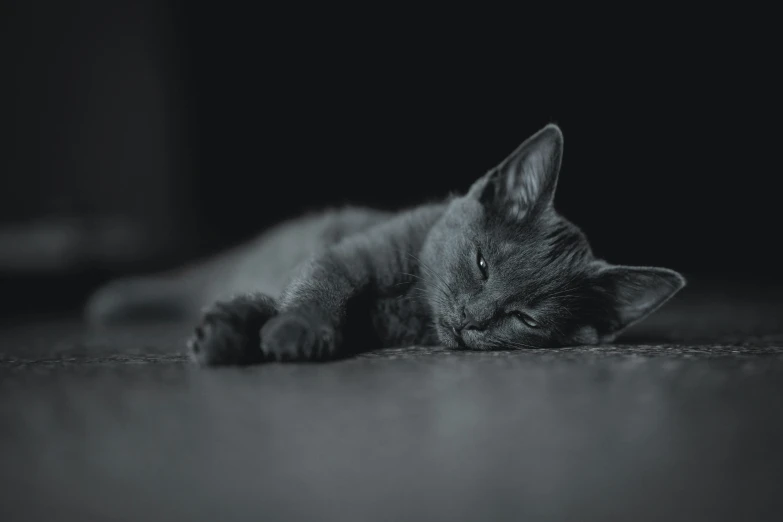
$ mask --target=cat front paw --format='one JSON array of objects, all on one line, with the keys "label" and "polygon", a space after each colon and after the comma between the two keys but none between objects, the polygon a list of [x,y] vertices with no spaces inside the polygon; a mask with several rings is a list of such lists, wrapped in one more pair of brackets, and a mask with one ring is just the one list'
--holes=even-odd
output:
[{"label": "cat front paw", "polygon": [[265,360],[288,361],[321,361],[335,358],[340,341],[339,329],[316,309],[299,309],[282,313],[266,323],[261,329],[260,342],[261,351],[264,355]]},{"label": "cat front paw", "polygon": [[275,302],[271,297],[261,294],[246,294],[227,301],[219,301],[206,310],[188,343],[188,347],[192,357],[197,363],[207,366],[228,365],[248,365],[264,362],[264,355],[259,347],[259,332],[264,325],[277,314]]}]

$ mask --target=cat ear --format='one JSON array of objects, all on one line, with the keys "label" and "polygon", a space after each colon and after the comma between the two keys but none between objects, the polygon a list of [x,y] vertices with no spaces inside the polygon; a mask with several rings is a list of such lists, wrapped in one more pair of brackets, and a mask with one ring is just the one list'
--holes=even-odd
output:
[{"label": "cat ear", "polygon": [[596,283],[604,298],[608,299],[608,309],[613,311],[602,329],[606,341],[611,340],[623,330],[651,314],[683,288],[686,283],[685,278],[677,272],[666,268],[619,266],[608,265],[600,270],[596,279]]},{"label": "cat ear", "polygon": [[520,217],[546,207],[551,203],[555,192],[561,162],[563,146],[563,134],[557,125],[549,124],[524,142],[501,163],[471,187],[471,193],[476,197],[488,208],[494,208],[515,217]]}]

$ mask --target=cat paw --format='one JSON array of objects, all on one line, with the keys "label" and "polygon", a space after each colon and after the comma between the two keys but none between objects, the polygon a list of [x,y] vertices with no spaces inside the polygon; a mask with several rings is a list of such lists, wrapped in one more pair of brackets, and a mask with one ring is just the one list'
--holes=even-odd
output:
[{"label": "cat paw", "polygon": [[263,294],[250,294],[237,297],[229,301],[215,302],[203,315],[200,323],[196,328],[194,334],[187,343],[192,357],[198,363],[206,366],[227,365],[246,365],[260,363],[265,360],[262,352],[259,348],[260,330],[277,312],[273,299]]},{"label": "cat paw", "polygon": [[292,311],[284,312],[267,322],[261,329],[260,342],[261,351],[267,360],[288,361],[314,361],[334,359],[339,341],[339,331],[332,322],[325,318],[316,310],[299,309]]}]

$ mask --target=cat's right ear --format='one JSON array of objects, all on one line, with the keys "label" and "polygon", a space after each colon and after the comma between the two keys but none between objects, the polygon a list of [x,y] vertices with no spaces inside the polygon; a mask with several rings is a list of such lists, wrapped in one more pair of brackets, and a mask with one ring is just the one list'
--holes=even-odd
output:
[{"label": "cat's right ear", "polygon": [[534,213],[545,208],[551,204],[556,188],[561,162],[563,147],[563,134],[557,125],[551,124],[545,127],[526,140],[502,162],[474,184],[468,194],[477,198],[485,206],[501,212],[515,218],[520,218]]}]

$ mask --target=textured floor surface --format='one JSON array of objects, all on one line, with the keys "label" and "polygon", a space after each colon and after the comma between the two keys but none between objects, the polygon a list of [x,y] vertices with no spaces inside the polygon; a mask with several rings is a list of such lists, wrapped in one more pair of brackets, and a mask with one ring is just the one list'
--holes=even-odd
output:
[{"label": "textured floor surface", "polygon": [[779,288],[697,284],[614,346],[543,351],[472,353],[427,349],[392,349],[326,365],[274,365],[245,369],[200,370],[189,365],[181,351],[187,325],[90,330],[67,318],[6,323],[0,336],[0,520],[321,520],[325,521],[634,520],[780,520],[783,512],[783,293]]}]

